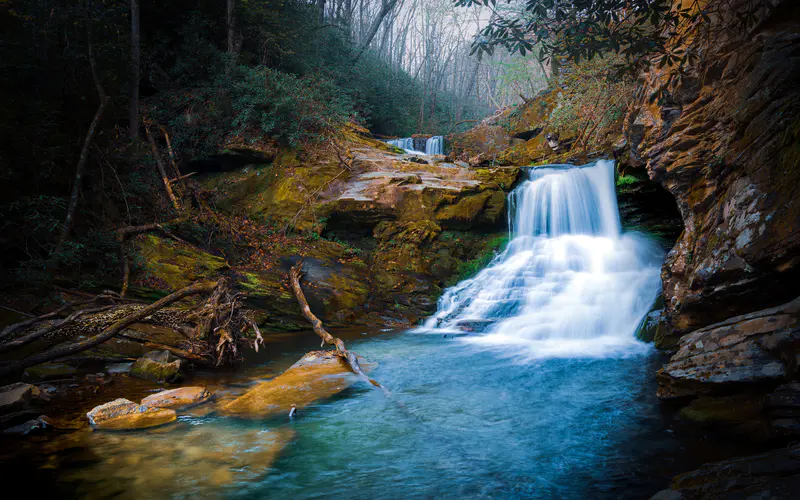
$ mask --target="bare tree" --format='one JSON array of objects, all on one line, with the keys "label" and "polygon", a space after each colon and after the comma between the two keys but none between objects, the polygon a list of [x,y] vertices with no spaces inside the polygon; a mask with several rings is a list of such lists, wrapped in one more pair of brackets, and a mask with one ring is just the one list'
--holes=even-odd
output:
[{"label": "bare tree", "polygon": [[140,70],[140,32],[139,9],[138,0],[130,0],[131,30],[131,75],[129,105],[129,138],[134,141],[138,136],[138,126],[139,120],[138,116],[139,98]]}]

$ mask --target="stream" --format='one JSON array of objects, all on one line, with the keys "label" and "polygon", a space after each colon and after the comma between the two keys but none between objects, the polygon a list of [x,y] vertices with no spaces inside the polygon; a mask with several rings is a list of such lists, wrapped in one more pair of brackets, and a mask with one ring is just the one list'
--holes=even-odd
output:
[{"label": "stream", "polygon": [[[7,471],[16,472],[43,490],[63,497],[344,498],[646,498],[668,485],[671,476],[731,453],[726,444],[676,432],[674,416],[657,402],[654,374],[665,357],[635,337],[636,329],[657,296],[662,251],[643,235],[621,234],[614,192],[613,163],[601,161],[582,168],[559,166],[530,170],[528,179],[510,195],[511,242],[484,271],[446,291],[436,314],[418,328],[401,332],[359,328],[339,333],[350,349],[378,365],[370,375],[387,386],[390,396],[359,382],[332,398],[303,409],[296,415],[251,422],[215,415],[213,403],[182,412],[177,423],[160,428],[129,433],[78,431],[29,439],[26,450],[7,450],[3,461]],[[288,334],[234,374],[198,373],[192,384],[206,384],[222,401],[233,397],[260,380],[278,374],[318,344],[312,333]]]}]

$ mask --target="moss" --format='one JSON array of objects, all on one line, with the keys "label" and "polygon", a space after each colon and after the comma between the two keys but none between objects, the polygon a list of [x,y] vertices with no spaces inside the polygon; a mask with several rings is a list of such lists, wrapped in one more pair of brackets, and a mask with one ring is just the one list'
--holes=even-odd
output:
[{"label": "moss", "polygon": [[642,182],[641,180],[635,176],[631,175],[619,175],[616,180],[616,186],[628,186]]},{"label": "moss", "polygon": [[152,234],[144,234],[135,239],[136,256],[134,260],[137,265],[137,271],[142,273],[136,277],[135,282],[149,288],[157,288],[178,289],[198,280],[214,280],[219,273],[229,268],[228,264],[224,259],[202,251],[189,245],[169,239],[161,238]]}]

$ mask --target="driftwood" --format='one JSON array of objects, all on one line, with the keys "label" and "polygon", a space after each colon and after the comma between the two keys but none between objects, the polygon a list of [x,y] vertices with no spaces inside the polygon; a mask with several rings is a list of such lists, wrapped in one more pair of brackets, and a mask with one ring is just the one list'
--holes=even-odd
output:
[{"label": "driftwood", "polygon": [[346,349],[344,342],[340,339],[333,336],[325,330],[320,319],[313,314],[302,290],[300,282],[303,272],[302,270],[303,264],[302,260],[291,268],[289,275],[292,288],[304,316],[311,324],[314,331],[322,340],[322,346],[326,343],[335,347],[337,355],[344,359],[354,373],[372,385],[381,389],[387,392],[385,388],[378,382],[366,376],[361,368],[355,353]]}]

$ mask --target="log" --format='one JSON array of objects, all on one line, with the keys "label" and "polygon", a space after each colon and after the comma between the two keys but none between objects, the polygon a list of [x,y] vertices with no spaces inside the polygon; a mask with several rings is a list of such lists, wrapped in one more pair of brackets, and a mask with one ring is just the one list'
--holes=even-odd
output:
[{"label": "log", "polygon": [[320,319],[313,314],[302,290],[300,283],[302,272],[303,262],[301,261],[291,268],[289,275],[292,288],[304,316],[312,325],[313,330],[323,341],[323,345],[326,343],[335,347],[337,354],[347,362],[351,370],[357,375],[374,386],[388,392],[381,384],[374,380],[367,377],[361,368],[356,354],[346,349],[344,342],[340,339],[333,336],[325,330]]},{"label": "log", "polygon": [[141,320],[170,304],[186,297],[203,293],[209,293],[217,287],[217,282],[202,282],[187,286],[147,306],[143,307],[120,319],[97,334],[82,341],[66,344],[62,344],[19,361],[12,362],[0,367],[0,376],[24,370],[26,368],[81,352],[87,350],[108,340],[115,336],[128,326]]}]

